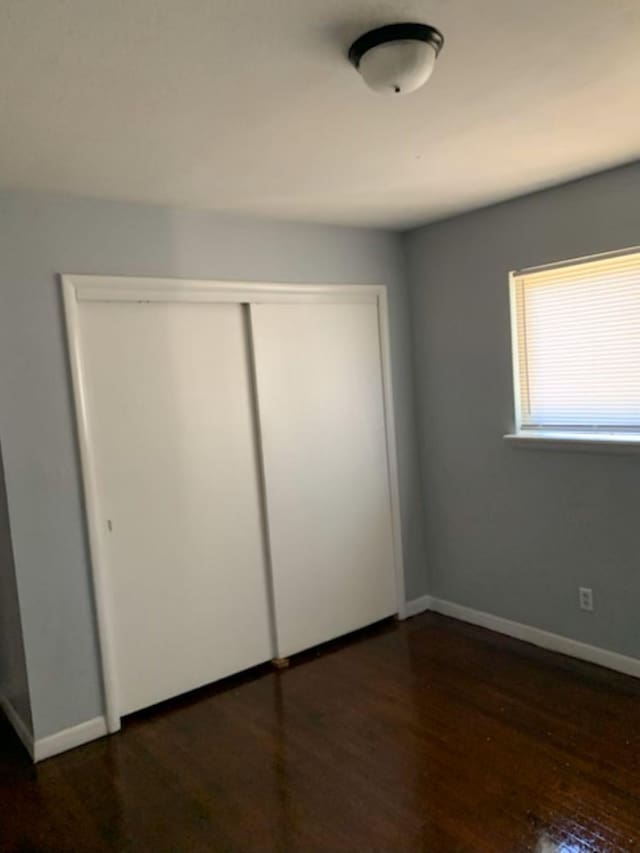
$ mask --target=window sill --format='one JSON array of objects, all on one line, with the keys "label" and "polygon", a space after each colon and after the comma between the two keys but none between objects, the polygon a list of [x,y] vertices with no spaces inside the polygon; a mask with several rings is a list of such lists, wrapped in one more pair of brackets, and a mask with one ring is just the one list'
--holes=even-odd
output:
[{"label": "window sill", "polygon": [[504,435],[504,440],[516,448],[534,450],[554,450],[622,454],[640,454],[640,435],[635,436],[615,434],[565,433],[550,432],[546,433],[522,433]]}]

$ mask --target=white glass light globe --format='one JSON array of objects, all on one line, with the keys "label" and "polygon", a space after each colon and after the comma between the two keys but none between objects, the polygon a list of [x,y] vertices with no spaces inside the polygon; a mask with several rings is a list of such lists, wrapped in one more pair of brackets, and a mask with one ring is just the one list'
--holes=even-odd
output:
[{"label": "white glass light globe", "polygon": [[425,84],[431,75],[435,64],[437,53],[433,45],[424,41],[408,39],[387,42],[371,48],[361,57],[358,69],[368,87],[377,93],[398,94],[407,94],[415,91]]}]

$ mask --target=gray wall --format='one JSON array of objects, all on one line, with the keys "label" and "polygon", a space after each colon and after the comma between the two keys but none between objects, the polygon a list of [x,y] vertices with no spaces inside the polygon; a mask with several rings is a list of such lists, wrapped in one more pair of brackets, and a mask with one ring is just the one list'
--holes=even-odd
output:
[{"label": "gray wall", "polygon": [[54,195],[0,192],[0,382],[0,432],[3,436],[7,484],[36,738],[45,736],[103,713],[88,562],[65,345],[58,272],[172,276],[292,282],[351,283],[383,283],[389,286],[394,388],[398,434],[402,518],[408,594],[412,598],[426,592],[419,476],[415,438],[409,321],[401,237],[380,231],[271,223],[222,217],[207,213],[76,199]]},{"label": "gray wall", "polygon": [[14,564],[1,445],[0,448],[0,697],[9,702],[16,714],[20,717],[28,731],[32,731],[32,719],[20,614]]},{"label": "gray wall", "polygon": [[[512,269],[640,244],[640,164],[633,165],[413,231],[405,237],[412,294],[412,316],[425,504],[425,533],[430,594],[630,655],[640,656],[638,609],[640,597],[640,457],[514,449],[501,439],[513,426],[508,273]],[[580,612],[577,604],[579,584],[594,588],[595,613]]]}]

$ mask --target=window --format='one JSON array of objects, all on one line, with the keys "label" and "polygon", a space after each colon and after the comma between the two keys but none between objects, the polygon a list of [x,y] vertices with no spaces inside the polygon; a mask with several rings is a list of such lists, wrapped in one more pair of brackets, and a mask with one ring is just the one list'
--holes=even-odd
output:
[{"label": "window", "polygon": [[546,437],[620,441],[640,441],[640,249],[515,272],[511,277],[511,293],[516,429],[520,437]]}]

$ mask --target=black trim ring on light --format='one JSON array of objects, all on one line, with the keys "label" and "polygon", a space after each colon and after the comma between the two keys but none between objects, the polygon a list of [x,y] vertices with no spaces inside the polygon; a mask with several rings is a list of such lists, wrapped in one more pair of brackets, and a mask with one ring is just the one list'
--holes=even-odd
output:
[{"label": "black trim ring on light", "polygon": [[429,25],[418,23],[396,23],[374,29],[366,33],[353,42],[349,50],[348,58],[357,70],[363,55],[371,49],[380,45],[394,41],[409,40],[426,42],[434,48],[437,57],[444,43],[444,37],[441,32]]}]

